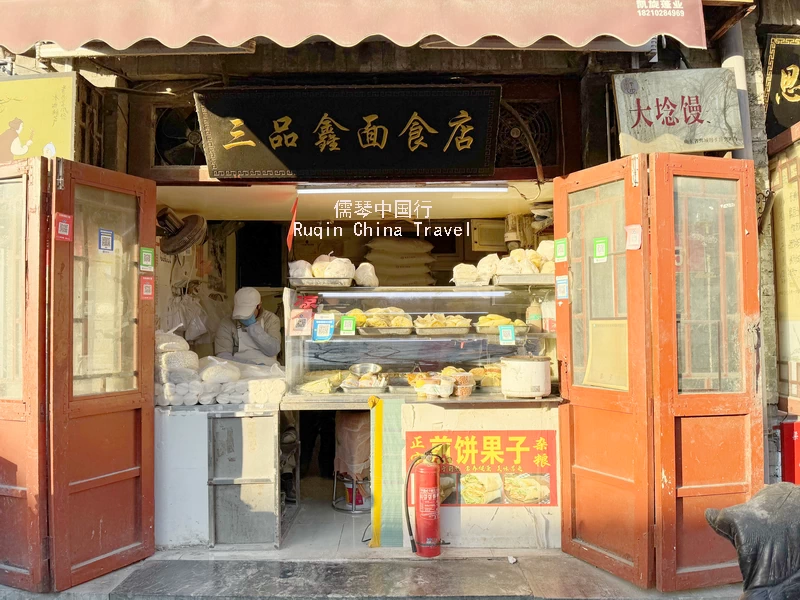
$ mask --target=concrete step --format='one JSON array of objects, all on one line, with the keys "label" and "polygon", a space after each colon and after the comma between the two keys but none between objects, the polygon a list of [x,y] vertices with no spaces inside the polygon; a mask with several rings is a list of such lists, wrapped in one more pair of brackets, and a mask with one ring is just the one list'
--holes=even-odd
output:
[{"label": "concrete step", "polygon": [[663,594],[650,590],[642,590],[574,558],[561,554],[519,558],[513,565],[508,559],[494,558],[441,559],[428,561],[396,560],[331,562],[307,561],[227,560],[149,560],[112,575],[116,578],[101,591],[102,581],[92,582],[60,594],[36,596],[0,587],[0,600],[36,600],[40,598],[61,598],[73,600],[171,600],[175,599],[210,600],[230,599],[317,600],[324,598],[420,600],[434,598],[438,600],[474,600],[478,598],[495,600],[604,600],[608,599],[631,600],[662,598],[690,600],[734,600],[740,598],[741,586],[733,586],[673,594]]}]

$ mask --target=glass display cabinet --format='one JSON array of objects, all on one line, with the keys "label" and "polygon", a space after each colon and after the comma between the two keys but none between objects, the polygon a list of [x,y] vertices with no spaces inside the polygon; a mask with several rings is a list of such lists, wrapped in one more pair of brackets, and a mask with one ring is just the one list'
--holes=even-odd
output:
[{"label": "glass display cabinet", "polygon": [[[543,326],[529,326],[525,318],[555,299],[553,285],[509,287],[492,286],[474,287],[434,287],[320,288],[284,289],[286,369],[289,397],[296,401],[302,398],[336,400],[361,390],[344,391],[338,384],[353,365],[378,364],[388,386],[381,394],[388,395],[407,393],[417,397],[409,383],[409,374],[439,372],[448,367],[457,369],[499,371],[500,358],[515,355],[551,356],[551,378],[555,394],[558,375],[555,340],[555,319],[542,319]],[[476,384],[471,400],[502,400],[499,378],[486,379],[490,385]],[[326,319],[331,328],[316,328],[314,322]],[[513,325],[514,335],[500,329],[499,324]],[[332,383],[315,386],[306,385],[326,378]],[[344,316],[355,316],[355,324],[348,320]],[[348,334],[348,324],[355,329]]]}]

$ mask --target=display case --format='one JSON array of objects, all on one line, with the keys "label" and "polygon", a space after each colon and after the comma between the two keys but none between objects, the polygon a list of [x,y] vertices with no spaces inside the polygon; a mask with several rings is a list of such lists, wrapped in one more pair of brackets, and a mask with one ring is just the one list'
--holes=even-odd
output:
[{"label": "display case", "polygon": [[[558,373],[556,354],[555,321],[546,325],[548,332],[527,324],[525,316],[532,304],[554,303],[553,285],[542,284],[533,286],[325,288],[284,289],[284,304],[286,343],[286,369],[289,392],[284,400],[297,404],[303,401],[341,402],[346,399],[365,403],[370,393],[385,395],[408,394],[413,400],[420,397],[413,383],[413,374],[440,373],[445,369],[480,372],[489,371],[494,375],[486,379],[489,385],[476,384],[469,395],[469,402],[505,400],[499,382],[500,359],[515,355],[550,356],[553,394],[557,393]],[[343,389],[340,384],[345,383],[351,367],[366,363],[381,365],[384,386],[377,389]],[[354,331],[342,326],[342,317],[349,314],[357,319]],[[436,402],[458,402],[468,399],[455,396],[437,398]],[[496,323],[513,324],[514,336],[499,328]],[[327,320],[330,327],[315,327],[313,322]],[[492,315],[507,318],[508,322],[496,319]],[[322,385],[309,386],[314,380]]]}]

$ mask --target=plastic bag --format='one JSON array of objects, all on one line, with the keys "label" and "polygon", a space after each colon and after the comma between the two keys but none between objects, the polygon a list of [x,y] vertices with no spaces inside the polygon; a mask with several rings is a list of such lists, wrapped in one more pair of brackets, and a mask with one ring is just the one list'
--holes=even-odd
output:
[{"label": "plastic bag", "polygon": [[218,393],[207,393],[199,396],[199,404],[203,405],[207,405],[215,403],[217,399]]},{"label": "plastic bag", "polygon": [[178,368],[174,369],[157,369],[155,378],[157,383],[163,383],[161,384],[172,383],[172,384],[187,383],[193,381],[200,381],[200,378],[196,370],[185,368]]},{"label": "plastic bag", "polygon": [[209,331],[206,325],[207,319],[207,314],[200,304],[199,300],[193,296],[187,295],[180,296],[181,304],[181,312],[185,328],[185,332],[184,336],[187,341],[192,341],[197,339]]},{"label": "plastic bag", "polygon": [[498,264],[496,273],[499,275],[519,274],[521,269],[519,263],[511,257],[502,258]]},{"label": "plastic bag", "polygon": [[166,370],[181,369],[188,369],[197,371],[199,366],[199,359],[197,354],[191,351],[180,351],[176,352],[168,352],[157,355],[158,364],[161,368]]},{"label": "plastic bag", "polygon": [[351,279],[354,277],[356,270],[350,259],[340,258],[335,258],[325,265],[324,278],[344,278]]},{"label": "plastic bag", "polygon": [[484,257],[478,262],[477,267],[480,279],[489,279],[496,274],[497,268],[500,261],[499,255],[495,253]]},{"label": "plastic bag", "polygon": [[476,282],[478,278],[478,270],[476,266],[471,264],[462,263],[457,265],[453,268],[453,277],[452,281],[454,281],[456,285],[468,285]]},{"label": "plastic bag", "polygon": [[328,264],[333,260],[332,253],[325,255],[321,255],[317,257],[312,265],[312,273],[313,277],[320,278],[324,278],[326,269]]},{"label": "plastic bag", "polygon": [[313,277],[312,266],[310,263],[304,260],[299,260],[297,261],[289,262],[289,277],[294,278],[309,278]]},{"label": "plastic bag", "polygon": [[232,310],[232,304],[228,299],[226,295],[220,292],[208,289],[207,284],[202,284],[199,296],[199,300],[202,307],[206,314],[206,325],[209,335],[213,337],[217,330],[221,321],[226,318],[230,317]]},{"label": "plastic bag", "polygon": [[544,261],[554,261],[554,240],[544,240],[539,243],[537,250],[537,252],[543,257]]},{"label": "plastic bag", "polygon": [[551,261],[546,261],[542,266],[540,272],[544,274],[555,274],[556,270],[555,262]]},{"label": "plastic bag", "polygon": [[188,342],[182,337],[174,333],[182,324],[166,332],[159,330],[155,331],[155,347],[157,352],[180,351],[190,350]]},{"label": "plastic bag", "polygon": [[356,284],[360,286],[369,287],[379,287],[379,280],[375,272],[375,269],[373,265],[367,262],[363,262],[357,268],[354,275]]},{"label": "plastic bag", "polygon": [[336,415],[336,451],[334,465],[337,472],[346,473],[356,480],[361,480],[369,475],[370,467],[370,412],[362,411],[353,412],[347,411],[339,411]]},{"label": "plastic bag", "polygon": [[163,315],[160,315],[159,322],[162,329],[168,332],[174,332],[178,330],[183,331],[183,318],[181,312],[181,303],[180,296],[173,296],[168,301],[167,306]]},{"label": "plastic bag", "polygon": [[231,362],[218,359],[214,357],[206,357],[208,360],[205,367],[200,370],[200,375],[203,382],[220,383],[225,383],[238,381],[241,376],[240,372],[237,366]]},{"label": "plastic bag", "polygon": [[242,379],[258,379],[267,378],[284,377],[284,371],[277,363],[269,366],[263,365],[240,364],[236,366],[240,369],[240,374]]}]

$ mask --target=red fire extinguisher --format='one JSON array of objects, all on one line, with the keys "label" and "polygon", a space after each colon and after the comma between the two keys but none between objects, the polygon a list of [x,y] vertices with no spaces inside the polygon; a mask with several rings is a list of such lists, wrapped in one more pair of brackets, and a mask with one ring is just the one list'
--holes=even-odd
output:
[{"label": "red fire extinguisher", "polygon": [[[440,520],[439,516],[440,482],[440,471],[439,458],[433,454],[435,447],[425,452],[423,456],[418,456],[411,464],[408,471],[405,488],[406,518],[412,551],[421,557],[433,558],[441,554]],[[408,486],[412,472],[414,473],[416,494],[415,503],[415,524],[416,538],[411,526],[408,508]]]}]

